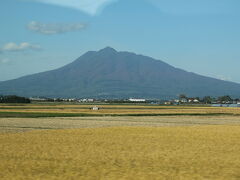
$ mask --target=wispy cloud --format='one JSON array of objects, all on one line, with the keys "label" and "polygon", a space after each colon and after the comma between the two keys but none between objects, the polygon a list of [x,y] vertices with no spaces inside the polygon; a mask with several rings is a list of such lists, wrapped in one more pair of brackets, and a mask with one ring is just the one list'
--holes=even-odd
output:
[{"label": "wispy cloud", "polygon": [[31,21],[27,26],[27,28],[31,31],[47,35],[51,35],[56,34],[70,32],[84,30],[82,29],[86,28],[86,24],[80,23],[67,23],[63,24],[57,23],[53,24],[39,23],[41,22]]},{"label": "wispy cloud", "polygon": [[0,59],[0,63],[2,64],[6,64],[6,63],[10,62],[10,60],[6,58],[2,58],[4,59]]},{"label": "wispy cloud", "polygon": [[82,11],[90,15],[95,15],[107,5],[110,3],[118,1],[116,0],[31,0],[31,1],[51,4],[61,6],[77,9]]},{"label": "wispy cloud", "polygon": [[1,49],[0,47],[0,51],[3,52],[11,52],[18,51],[33,50],[38,50],[42,48],[38,45],[33,44],[26,42],[21,43],[19,44],[12,42],[5,44]]},{"label": "wispy cloud", "polygon": [[221,0],[221,2],[218,0],[170,0],[145,0],[153,4],[160,9],[162,13],[181,15],[188,14],[214,14],[225,13],[229,13],[233,10],[231,7],[233,3],[229,3],[228,0]]}]

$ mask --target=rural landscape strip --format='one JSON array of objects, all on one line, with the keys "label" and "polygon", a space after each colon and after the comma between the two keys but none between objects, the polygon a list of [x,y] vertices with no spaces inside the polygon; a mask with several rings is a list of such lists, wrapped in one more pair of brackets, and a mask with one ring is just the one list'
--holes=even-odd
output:
[{"label": "rural landscape strip", "polygon": [[[42,108],[36,107],[22,107],[24,108],[20,107],[0,107],[0,109],[5,109],[3,110],[7,109],[8,110],[17,109],[15,110],[19,109],[24,110],[26,109],[31,110],[40,109],[38,110],[53,109],[59,110],[70,109],[90,109],[90,107],[63,107],[65,108],[57,107],[40,107]],[[129,107],[105,107],[101,109],[117,109],[130,110],[128,109],[135,110],[139,110],[143,109],[152,110],[158,110],[175,109],[181,109],[179,108],[174,108],[170,107],[172,108],[160,107],[147,107],[149,108],[141,107],[137,108]],[[187,108],[183,107],[185,108],[183,109],[196,109],[192,107],[187,107]]]}]

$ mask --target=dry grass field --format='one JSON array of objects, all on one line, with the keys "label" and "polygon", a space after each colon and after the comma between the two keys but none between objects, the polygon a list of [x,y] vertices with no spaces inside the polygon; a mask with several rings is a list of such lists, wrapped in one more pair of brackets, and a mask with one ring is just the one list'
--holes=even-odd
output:
[{"label": "dry grass field", "polygon": [[[223,108],[180,106],[150,106],[128,105],[99,105],[101,111],[93,111],[89,109],[93,105],[43,105],[32,104],[28,105],[0,105],[0,179],[8,180],[23,179],[93,179],[143,179],[190,180],[194,179],[227,180],[240,180],[240,115],[240,108]],[[72,115],[77,117],[70,117]]]},{"label": "dry grass field", "polygon": [[113,116],[115,117],[108,116],[103,117],[71,117],[39,118],[0,118],[0,132],[22,132],[34,130],[40,130],[63,129],[90,128],[109,127],[127,127],[131,126],[152,127],[161,127],[166,126],[170,127],[181,126],[187,126],[210,125],[240,125],[240,117],[236,116]]},{"label": "dry grass field", "polygon": [[7,180],[16,179],[119,179],[181,179],[186,180],[199,179],[234,180],[240,179],[240,160],[239,156],[240,148],[240,127],[227,125],[212,126],[164,127],[119,127],[97,128],[88,128],[69,130],[44,130],[30,131],[23,133],[4,133],[0,134],[0,177]]}]

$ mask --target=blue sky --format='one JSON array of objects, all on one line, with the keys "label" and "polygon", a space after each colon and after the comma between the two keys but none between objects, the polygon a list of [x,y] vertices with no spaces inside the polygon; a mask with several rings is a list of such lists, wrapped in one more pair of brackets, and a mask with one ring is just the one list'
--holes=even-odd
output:
[{"label": "blue sky", "polygon": [[71,62],[87,51],[92,50],[98,50],[103,48],[109,46],[121,51],[130,51],[160,59],[176,67],[200,74],[240,83],[240,73],[239,69],[240,65],[240,0],[2,0],[0,3],[0,81],[16,78],[25,75],[44,71],[57,68]]}]

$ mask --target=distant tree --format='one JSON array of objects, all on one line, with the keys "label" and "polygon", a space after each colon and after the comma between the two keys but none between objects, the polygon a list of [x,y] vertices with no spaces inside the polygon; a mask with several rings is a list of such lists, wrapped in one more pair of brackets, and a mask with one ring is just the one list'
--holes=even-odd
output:
[{"label": "distant tree", "polygon": [[207,104],[211,104],[213,100],[213,98],[209,96],[205,96],[203,99],[203,103]]},{"label": "distant tree", "polygon": [[225,96],[218,97],[218,101],[222,102],[220,103],[225,103],[233,100],[232,99],[229,95],[227,95]]},{"label": "distant tree", "polygon": [[179,99],[187,99],[187,96],[184,94],[180,94],[179,97]]},{"label": "distant tree", "polygon": [[16,95],[12,95],[10,96],[0,96],[0,103],[29,103],[31,102],[30,99],[24,97],[14,96]]}]

